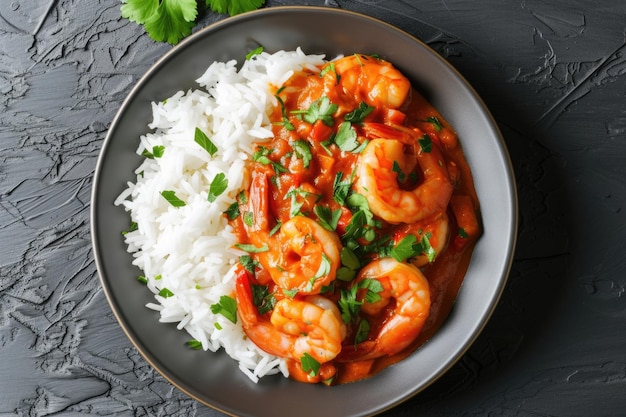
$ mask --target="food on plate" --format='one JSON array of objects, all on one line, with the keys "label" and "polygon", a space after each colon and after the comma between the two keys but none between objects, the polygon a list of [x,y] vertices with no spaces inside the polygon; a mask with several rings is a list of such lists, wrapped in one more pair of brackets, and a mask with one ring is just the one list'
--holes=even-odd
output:
[{"label": "food on plate", "polygon": [[355,54],[326,61],[322,55],[307,55],[300,51],[258,52],[246,58],[239,70],[235,62],[214,63],[198,81],[202,89],[181,92],[161,103],[153,103],[153,132],[142,136],[138,153],[146,158],[136,171],[138,177],[115,201],[130,212],[133,227],[125,235],[125,241],[143,275],[141,279],[153,291],[157,302],[147,306],[160,312],[161,322],[172,322],[191,335],[190,346],[213,351],[223,348],[252,380],[276,372],[307,383],[341,384],[369,377],[410,354],[432,336],[448,314],[463,279],[475,243],[481,232],[479,206],[468,165],[454,130],[391,62],[374,55]]}]

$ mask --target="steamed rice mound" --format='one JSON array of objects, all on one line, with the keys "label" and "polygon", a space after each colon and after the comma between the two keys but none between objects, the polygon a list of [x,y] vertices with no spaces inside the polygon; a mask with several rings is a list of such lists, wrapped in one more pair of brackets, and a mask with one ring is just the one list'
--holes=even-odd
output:
[{"label": "steamed rice mound", "polygon": [[[239,323],[234,324],[222,315],[212,313],[211,305],[218,303],[222,295],[233,295],[235,286],[234,272],[239,257],[245,253],[233,247],[236,237],[223,214],[235,200],[238,193],[247,186],[246,162],[252,155],[254,143],[271,137],[272,133],[268,115],[278,103],[271,88],[282,85],[295,71],[322,65],[324,56],[308,55],[299,50],[270,54],[263,52],[243,62],[239,70],[236,61],[216,62],[196,81],[199,88],[185,92],[181,91],[161,102],[152,104],[153,121],[147,126],[153,131],[141,137],[137,153],[147,157],[136,170],[136,182],[129,184],[114,203],[124,207],[137,227],[124,235],[127,249],[133,256],[133,264],[142,270],[150,290],[154,293],[155,301],[146,306],[159,312],[161,323],[177,323],[177,328],[185,331],[206,350],[215,351],[221,348],[239,363],[239,368],[255,382],[264,375],[280,373],[287,376],[288,372],[283,360],[263,352],[246,337]],[[222,172],[228,182],[226,190],[210,203],[208,193],[212,182]],[[194,141],[196,129],[200,129],[218,148],[213,156]],[[184,205],[175,207],[162,194],[163,190],[172,192]]]}]

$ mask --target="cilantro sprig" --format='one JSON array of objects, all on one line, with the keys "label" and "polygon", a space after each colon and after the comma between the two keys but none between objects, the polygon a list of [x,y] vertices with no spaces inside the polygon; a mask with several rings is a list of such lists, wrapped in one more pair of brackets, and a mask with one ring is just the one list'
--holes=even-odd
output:
[{"label": "cilantro sprig", "polygon": [[173,45],[189,35],[196,24],[201,11],[207,9],[219,14],[227,14],[231,16],[259,8],[264,4],[266,0],[239,0],[235,1],[223,0],[122,0],[122,5],[120,9],[122,17],[143,26],[150,37],[154,40],[160,42],[166,42]]}]

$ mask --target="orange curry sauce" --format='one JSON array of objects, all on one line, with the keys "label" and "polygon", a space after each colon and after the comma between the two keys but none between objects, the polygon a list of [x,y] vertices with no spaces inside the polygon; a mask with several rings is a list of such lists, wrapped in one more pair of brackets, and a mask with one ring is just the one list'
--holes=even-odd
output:
[{"label": "orange curry sauce", "polygon": [[[448,315],[463,279],[476,241],[480,234],[479,206],[471,174],[455,132],[438,111],[410,86],[403,97],[402,81],[386,76],[389,69],[396,70],[387,62],[372,56],[356,55],[346,58],[352,61],[340,68],[331,62],[316,72],[307,71],[297,72],[282,86],[275,87],[279,102],[271,116],[274,138],[258,145],[250,166],[251,188],[261,184],[268,189],[258,192],[248,189],[238,197],[238,210],[229,217],[241,244],[260,243],[253,235],[261,228],[269,237],[294,216],[305,216],[328,225],[341,244],[357,256],[361,268],[377,258],[391,256],[393,248],[410,234],[416,235],[415,243],[431,240],[422,248],[431,255],[419,268],[428,281],[431,302],[429,315],[419,335],[403,351],[371,359],[363,359],[349,353],[359,342],[375,340],[380,329],[395,312],[394,299],[378,317],[367,317],[369,332],[359,334],[360,317],[346,324],[347,332],[342,344],[342,353],[318,370],[305,369],[298,359],[289,359],[290,376],[299,381],[339,384],[366,378],[409,355],[433,335]],[[388,161],[395,176],[396,188],[403,190],[416,190],[424,180],[423,168],[414,158],[418,152],[441,152],[439,163],[446,171],[453,190],[441,212],[449,219],[445,236],[439,236],[429,222],[443,215],[439,212],[414,224],[392,223],[375,216],[355,234],[351,226],[357,212],[367,210],[367,206],[350,206],[355,200],[349,196],[358,193],[354,185],[361,152],[374,139],[399,140],[411,163],[399,165]],[[307,295],[278,286],[267,269],[258,260],[261,254],[251,251],[248,258],[253,264],[239,270],[253,287],[265,289],[266,299],[301,298]],[[358,270],[347,274],[344,268],[332,282],[316,291],[336,303],[350,286]],[[414,253],[402,262],[410,263],[427,255]],[[259,320],[269,321],[271,310],[259,313]],[[271,242],[264,250],[282,250],[277,243]],[[262,182],[253,180],[260,177],[268,179]],[[338,270],[346,265],[335,265]]]}]

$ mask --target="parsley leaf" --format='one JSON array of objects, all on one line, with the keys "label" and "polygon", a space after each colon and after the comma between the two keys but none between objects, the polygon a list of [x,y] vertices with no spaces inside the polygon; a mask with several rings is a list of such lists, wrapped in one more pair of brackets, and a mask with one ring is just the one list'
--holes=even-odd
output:
[{"label": "parsley leaf", "polygon": [[233,323],[237,324],[237,305],[236,300],[229,296],[222,295],[219,300],[219,302],[210,306],[211,312],[214,314],[221,314]]},{"label": "parsley leaf", "polygon": [[156,145],[158,146],[153,146],[152,151],[151,153],[148,149],[146,149],[142,152],[142,156],[143,156],[149,159],[159,158],[163,156],[165,148],[165,147],[161,145]]},{"label": "parsley leaf", "polygon": [[311,376],[316,376],[319,372],[321,364],[308,353],[304,353],[304,355],[300,358],[302,370],[307,373]]},{"label": "parsley leaf", "polygon": [[432,152],[432,142],[429,136],[425,134],[422,138],[418,140],[419,143],[423,152],[428,153]]},{"label": "parsley leaf", "polygon": [[361,102],[358,108],[349,113],[344,116],[344,120],[350,122],[355,123],[359,123],[363,121],[374,109],[374,107],[367,105],[365,102]]},{"label": "parsley leaf", "polygon": [[341,123],[334,137],[334,143],[343,151],[354,152],[359,148],[360,144],[357,139],[357,134],[351,123],[346,121]]},{"label": "parsley leaf", "polygon": [[257,247],[251,244],[247,244],[239,243],[234,245],[236,246],[236,247],[246,252],[251,253],[258,253],[265,252],[269,250],[269,246],[266,244],[260,247]]},{"label": "parsley leaf", "polygon": [[345,205],[346,200],[348,197],[352,183],[351,179],[342,180],[343,176],[343,172],[339,171],[336,174],[333,184],[333,198],[337,203],[341,205]]},{"label": "parsley leaf", "polygon": [[435,116],[429,116],[431,117],[427,117],[426,121],[430,123],[434,126],[435,130],[435,131],[439,131],[443,129],[443,126],[439,119]]},{"label": "parsley leaf", "polygon": [[[122,0],[121,16],[144,27],[149,36],[157,42],[167,42],[173,45],[178,43],[182,39],[190,35],[198,17],[199,0]],[[206,7],[217,13],[227,13],[233,15],[256,9],[262,6],[266,0],[205,0]]]},{"label": "parsley leaf", "polygon": [[202,343],[199,341],[195,339],[194,339],[187,341],[186,344],[188,347],[194,350],[200,350],[202,347]]},{"label": "parsley leaf", "polygon": [[300,139],[292,143],[292,146],[295,152],[297,157],[302,159],[303,161],[304,168],[309,168],[311,159],[313,158],[309,144],[305,141]]},{"label": "parsley leaf", "polygon": [[197,0],[128,0],[121,6],[121,12],[122,16],[132,21],[143,25],[149,36],[156,41],[161,42],[165,41],[171,44],[176,44],[182,39],[190,34],[198,14],[198,9]]},{"label": "parsley leaf", "polygon": [[326,229],[330,231],[335,231],[342,213],[341,209],[333,210],[329,206],[315,205],[313,212],[317,215],[319,220],[319,224]]},{"label": "parsley leaf", "polygon": [[237,218],[240,214],[239,204],[238,201],[234,201],[228,208],[224,213],[227,217],[229,220],[233,220]]},{"label": "parsley leaf", "polygon": [[159,291],[158,295],[164,298],[168,298],[174,295],[174,293],[169,290],[170,289],[164,288]]},{"label": "parsley leaf", "polygon": [[203,131],[196,127],[194,137],[194,141],[198,144],[204,149],[212,156],[214,156],[218,149],[216,146]]},{"label": "parsley leaf", "polygon": [[209,202],[212,202],[227,189],[228,185],[228,180],[224,173],[217,173],[210,185],[209,190],[208,196],[207,198]]},{"label": "parsley leaf", "polygon": [[260,7],[264,4],[265,0],[206,0],[206,5],[211,8],[214,12],[222,14],[228,14],[232,16],[256,9]]},{"label": "parsley leaf", "polygon": [[324,96],[312,103],[308,110],[296,110],[291,112],[295,114],[302,114],[305,121],[312,124],[319,120],[321,120],[326,126],[333,126],[334,122],[332,115],[338,109],[338,105],[331,102],[329,98]]},{"label": "parsley leaf", "polygon": [[261,285],[251,284],[251,288],[253,303],[257,308],[259,314],[264,314],[268,312],[272,311],[277,301],[273,293],[269,293],[269,290],[267,286]]},{"label": "parsley leaf", "polygon": [[187,204],[176,196],[175,191],[169,190],[165,190],[161,192],[161,194],[172,206],[177,207],[182,207],[186,205]]},{"label": "parsley leaf", "polygon": [[246,60],[250,60],[253,57],[260,54],[264,51],[264,47],[262,46],[260,46],[256,48],[247,53],[245,58]]}]

